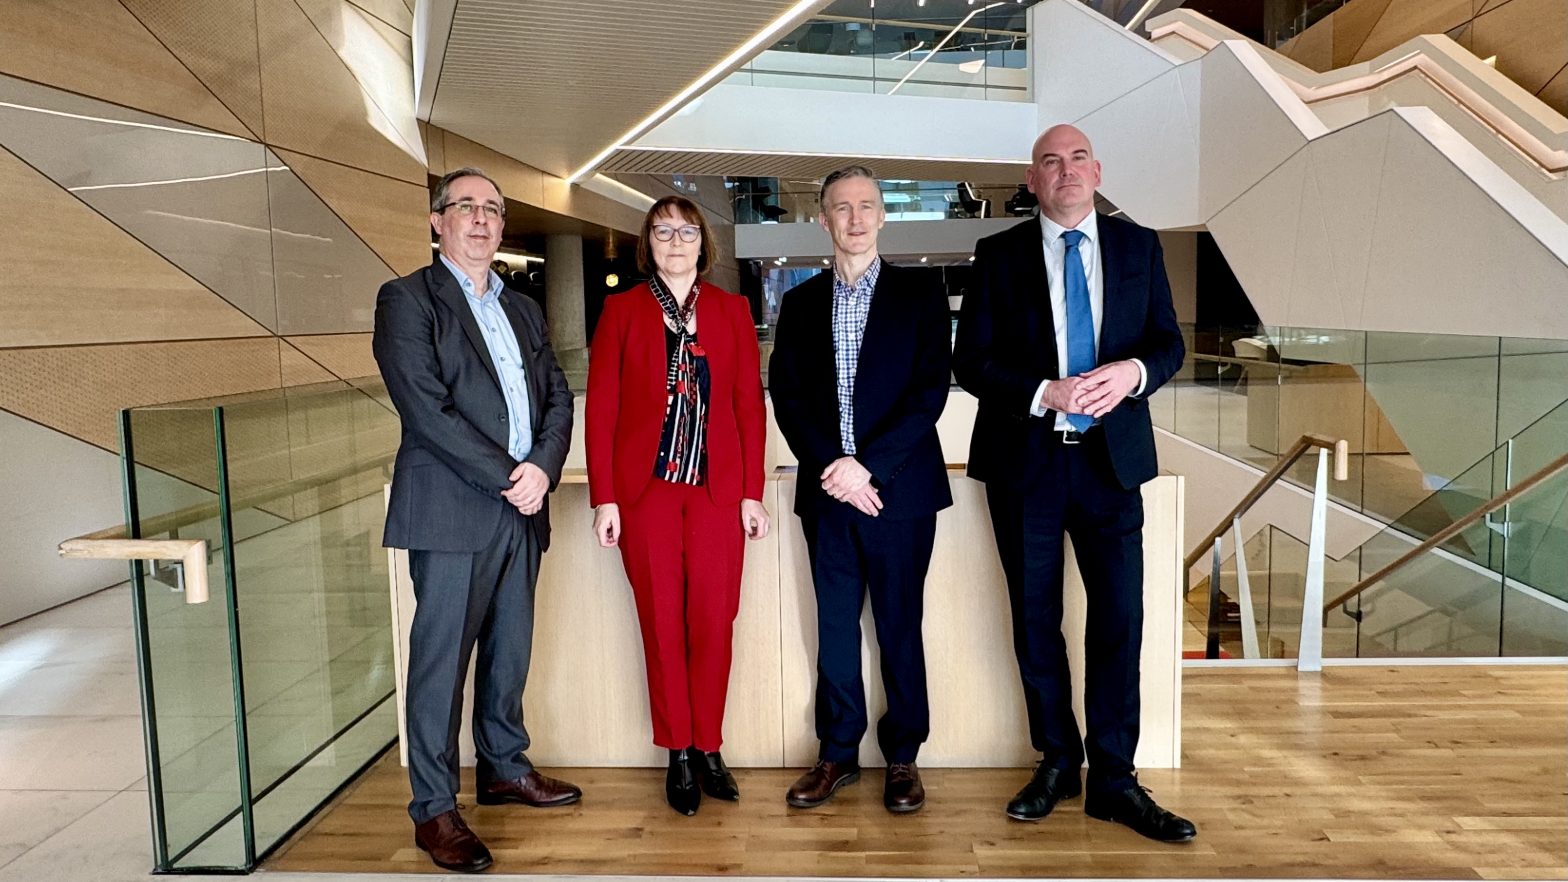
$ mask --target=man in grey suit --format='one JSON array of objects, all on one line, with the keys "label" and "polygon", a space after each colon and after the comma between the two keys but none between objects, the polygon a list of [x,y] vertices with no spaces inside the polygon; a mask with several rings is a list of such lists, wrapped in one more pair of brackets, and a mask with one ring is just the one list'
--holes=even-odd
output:
[{"label": "man in grey suit", "polygon": [[549,544],[548,493],[557,485],[572,433],[573,396],[551,350],[542,311],[532,300],[508,289],[490,268],[502,236],[506,206],[498,185],[479,169],[463,168],[443,176],[433,191],[430,222],[440,239],[440,256],[427,268],[385,284],[378,293],[373,351],[402,425],[384,537],[387,547],[407,548],[417,605],[410,636],[406,692],[408,758],[416,843],[442,868],[475,873],[491,866],[492,856],[456,811],[462,697],[469,656],[478,647],[472,729],[478,754],[477,802],[556,806],[578,801],[580,789],[536,772],[523,753],[529,744],[520,708],[531,651],[534,591],[541,554]]}]

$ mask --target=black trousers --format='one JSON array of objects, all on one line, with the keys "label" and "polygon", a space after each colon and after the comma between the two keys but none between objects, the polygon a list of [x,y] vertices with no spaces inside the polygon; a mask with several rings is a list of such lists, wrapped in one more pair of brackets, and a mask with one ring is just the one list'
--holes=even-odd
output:
[{"label": "black trousers", "polygon": [[[1032,742],[1048,765],[1077,771],[1087,755],[1089,770],[1086,785],[1093,792],[1115,792],[1135,785],[1133,758],[1139,734],[1139,663],[1143,622],[1142,500],[1140,491],[1123,489],[1114,478],[1101,430],[1092,430],[1080,445],[1063,445],[1056,434],[1039,452],[1042,478],[1026,487],[993,480],[987,483],[988,506],[1009,593],[1015,651],[1020,669]],[[1070,536],[1086,592],[1085,689],[1086,739],[1081,739],[1073,710],[1067,650],[1062,632],[1064,536]]]},{"label": "black trousers", "polygon": [[408,812],[416,825],[455,807],[455,795],[459,788],[459,744],[463,691],[470,656],[477,645],[472,731],[477,751],[479,784],[524,776],[533,768],[524,754],[530,742],[522,718],[522,698],[530,662],[535,590],[541,552],[532,523],[508,513],[499,519],[495,535],[476,553],[411,550],[408,556],[417,606],[410,631],[406,699],[409,774],[413,796]]},{"label": "black trousers", "polygon": [[881,671],[888,706],[877,727],[877,741],[887,763],[913,763],[930,727],[922,628],[924,584],[932,553],[937,515],[933,514],[908,519],[870,518],[841,503],[826,512],[803,520],[817,600],[818,648],[815,718],[821,759],[836,762],[854,761],[869,723],[861,667],[861,608],[869,593],[880,655]]}]

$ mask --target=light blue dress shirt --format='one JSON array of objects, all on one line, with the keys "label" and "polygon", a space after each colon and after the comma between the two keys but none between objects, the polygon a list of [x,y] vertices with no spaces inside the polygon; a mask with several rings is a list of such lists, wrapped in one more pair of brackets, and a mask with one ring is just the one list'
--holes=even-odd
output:
[{"label": "light blue dress shirt", "polygon": [[441,260],[457,279],[480,330],[500,382],[507,409],[509,431],[508,448],[510,455],[520,462],[526,459],[532,448],[532,431],[526,380],[526,371],[517,337],[500,301],[503,284],[498,274],[490,270],[487,290],[476,294],[476,286],[466,274],[443,254]]}]

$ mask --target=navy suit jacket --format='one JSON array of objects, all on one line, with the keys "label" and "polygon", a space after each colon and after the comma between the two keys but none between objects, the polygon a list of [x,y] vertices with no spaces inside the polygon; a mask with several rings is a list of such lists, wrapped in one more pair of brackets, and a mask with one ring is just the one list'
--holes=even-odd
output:
[{"label": "navy suit jacket", "polygon": [[[950,384],[950,321],[945,293],[911,270],[883,263],[873,293],[857,364],[853,400],[856,459],[869,470],[884,507],[878,517],[907,518],[931,514],[953,504],[936,424],[945,406]],[[776,422],[800,464],[795,513],[805,518],[843,504],[821,490],[820,475],[827,465],[844,455],[840,429],[835,352],[832,324],[833,274],[825,270],[787,292],[783,297],[769,365],[769,386]]]},{"label": "navy suit jacket", "polygon": [[[976,480],[1016,482],[1029,489],[1038,484],[1038,456],[1054,429],[1055,411],[1038,418],[1029,414],[1041,381],[1059,378],[1058,357],[1040,224],[1037,216],[976,243],[973,285],[963,298],[953,357],[956,381],[979,399],[967,473]],[[1175,374],[1184,359],[1184,345],[1176,319],[1157,233],[1120,218],[1100,214],[1097,219],[1104,299],[1098,354],[1100,364],[1137,357],[1147,368],[1147,383],[1140,398],[1127,398],[1100,421],[1117,482],[1125,489],[1133,489],[1157,475],[1154,437],[1146,399]]]},{"label": "navy suit jacket", "polygon": [[[526,518],[501,496],[518,461],[509,454],[508,410],[492,360],[461,286],[443,262],[382,285],[376,302],[373,352],[402,425],[383,540],[388,547],[473,553],[492,538],[501,517]],[[573,418],[573,395],[551,349],[541,308],[528,297],[505,287],[499,295],[524,357],[533,444],[527,459],[547,474],[552,491],[557,486],[570,441]],[[542,550],[549,545],[549,497],[531,519]]]}]

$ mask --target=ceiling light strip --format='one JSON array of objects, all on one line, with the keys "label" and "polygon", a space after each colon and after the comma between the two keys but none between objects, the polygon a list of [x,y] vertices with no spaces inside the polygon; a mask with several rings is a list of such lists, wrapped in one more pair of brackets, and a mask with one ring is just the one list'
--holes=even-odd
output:
[{"label": "ceiling light strip", "polygon": [[654,125],[681,108],[687,101],[777,33],[794,23],[802,15],[819,5],[820,0],[798,0],[789,10],[742,44],[668,101],[640,121],[618,139],[565,179],[568,184],[574,183],[592,171],[610,155],[644,133]]}]

